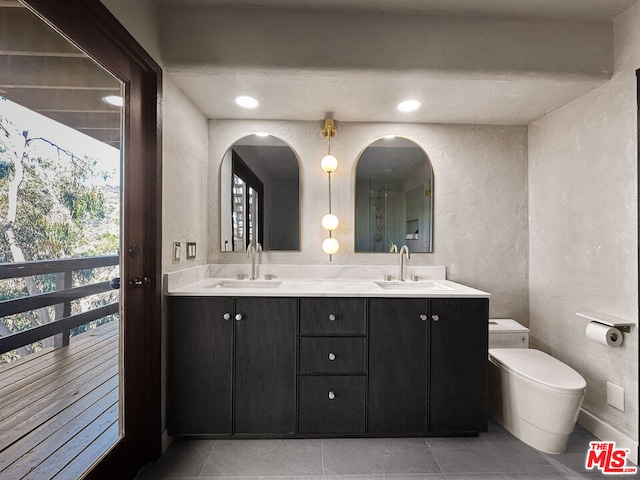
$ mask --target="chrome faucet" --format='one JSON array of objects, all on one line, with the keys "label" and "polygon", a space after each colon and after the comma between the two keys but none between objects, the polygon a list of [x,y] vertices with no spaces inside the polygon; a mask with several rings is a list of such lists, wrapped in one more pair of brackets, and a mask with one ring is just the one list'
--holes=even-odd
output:
[{"label": "chrome faucet", "polygon": [[407,260],[411,259],[410,258],[410,253],[408,248],[407,245],[403,245],[400,250],[399,253],[400,257],[399,264],[399,270],[398,281],[404,281],[403,274],[404,274],[403,269],[404,271],[404,256],[406,255]]},{"label": "chrome faucet", "polygon": [[248,245],[247,252],[247,257],[251,256],[251,273],[250,280],[256,280],[256,252],[262,252],[262,247],[260,243],[252,244],[254,243]]}]

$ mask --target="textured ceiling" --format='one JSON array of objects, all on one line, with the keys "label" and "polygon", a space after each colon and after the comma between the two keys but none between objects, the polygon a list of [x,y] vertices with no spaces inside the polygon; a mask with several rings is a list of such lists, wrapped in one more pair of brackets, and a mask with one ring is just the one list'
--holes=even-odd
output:
[{"label": "textured ceiling", "polygon": [[[161,23],[161,47],[166,73],[209,118],[314,121],[332,115],[337,121],[528,125],[545,114],[604,84],[611,77],[613,62],[613,18],[631,6],[636,0],[394,0],[159,0]],[[238,95],[252,95],[260,101],[259,109],[242,111],[232,100]],[[397,102],[413,97],[422,101],[422,109],[404,115],[395,109]]]}]

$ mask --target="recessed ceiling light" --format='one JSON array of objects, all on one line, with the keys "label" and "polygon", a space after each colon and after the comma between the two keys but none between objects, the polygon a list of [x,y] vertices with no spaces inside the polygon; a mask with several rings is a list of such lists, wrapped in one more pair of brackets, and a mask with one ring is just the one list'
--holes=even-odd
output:
[{"label": "recessed ceiling light", "polygon": [[256,136],[261,137],[266,137],[270,136],[270,134],[266,132],[259,132],[255,133]]},{"label": "recessed ceiling light", "polygon": [[387,139],[391,139],[396,138],[396,135],[392,135],[393,134],[389,135],[386,135],[382,138]]},{"label": "recessed ceiling light", "polygon": [[244,108],[256,108],[259,104],[259,102],[254,97],[248,96],[246,96],[242,95],[244,96],[239,96],[235,98],[235,100],[236,104]]},{"label": "recessed ceiling light", "polygon": [[397,107],[398,110],[404,112],[409,112],[417,110],[421,106],[421,102],[417,100],[413,99],[409,100],[406,100],[398,104]]},{"label": "recessed ceiling light", "polygon": [[102,97],[102,99],[105,103],[118,107],[123,107],[124,103],[124,100],[122,96],[110,95],[108,96]]}]

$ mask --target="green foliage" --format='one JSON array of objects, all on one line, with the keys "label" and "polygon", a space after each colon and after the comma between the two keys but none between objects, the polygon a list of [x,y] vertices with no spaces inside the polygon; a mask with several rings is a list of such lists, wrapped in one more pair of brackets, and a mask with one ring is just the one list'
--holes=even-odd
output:
[{"label": "green foliage", "polygon": [[[0,180],[4,179],[14,174],[14,167],[13,163],[8,162],[4,161],[0,161]],[[0,151],[0,155],[4,152]]]}]

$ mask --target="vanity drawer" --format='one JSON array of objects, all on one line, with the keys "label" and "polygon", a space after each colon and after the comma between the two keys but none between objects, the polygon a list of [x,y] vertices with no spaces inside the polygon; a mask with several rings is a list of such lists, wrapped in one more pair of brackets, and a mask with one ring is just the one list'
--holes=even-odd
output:
[{"label": "vanity drawer", "polygon": [[328,434],[365,433],[365,376],[299,376],[299,434]]},{"label": "vanity drawer", "polygon": [[298,370],[300,374],[319,373],[365,373],[365,338],[337,337],[301,337],[299,341],[299,363]]},{"label": "vanity drawer", "polygon": [[339,335],[364,335],[366,328],[366,300],[350,298],[302,298],[300,302],[300,334]]}]

